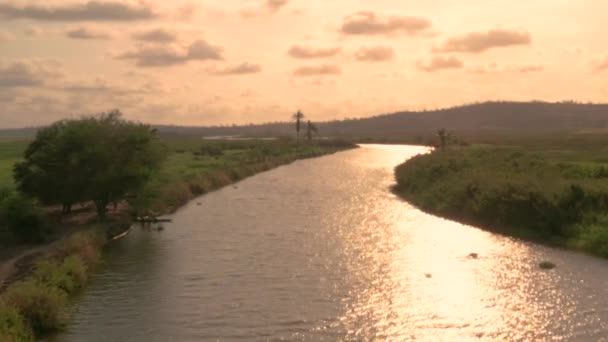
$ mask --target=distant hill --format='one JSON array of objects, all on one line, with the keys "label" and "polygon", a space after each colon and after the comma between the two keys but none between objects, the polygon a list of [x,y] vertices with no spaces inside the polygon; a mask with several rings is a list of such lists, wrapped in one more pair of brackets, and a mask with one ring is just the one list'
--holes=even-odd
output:
[{"label": "distant hill", "polygon": [[[401,112],[365,118],[333,121],[318,123],[321,134],[327,136],[390,138],[394,137],[433,134],[437,129],[442,128],[457,132],[482,134],[486,132],[515,131],[525,133],[533,133],[608,129],[608,104],[585,104],[570,102],[551,103],[543,102],[487,102],[483,103],[429,111]],[[283,122],[252,125],[236,126],[196,127],[158,126],[160,132],[169,133],[194,134],[204,136],[275,136],[294,135],[293,122]]]},{"label": "distant hill", "polygon": [[[571,102],[550,103],[546,102],[486,102],[437,110],[425,111],[400,112],[364,118],[332,121],[317,123],[321,135],[326,136],[392,139],[409,137],[410,140],[415,137],[420,140],[434,134],[438,128],[445,128],[462,136],[507,133],[537,134],[545,132],[586,131],[608,130],[608,104],[586,104]],[[288,117],[286,113],[286,121],[274,123],[207,127],[193,127],[158,125],[159,132],[167,134],[184,134],[200,136],[242,136],[253,137],[290,136],[294,135],[294,123],[287,121]],[[0,138],[21,136],[32,137],[37,129],[29,128],[28,129],[0,130]]]}]

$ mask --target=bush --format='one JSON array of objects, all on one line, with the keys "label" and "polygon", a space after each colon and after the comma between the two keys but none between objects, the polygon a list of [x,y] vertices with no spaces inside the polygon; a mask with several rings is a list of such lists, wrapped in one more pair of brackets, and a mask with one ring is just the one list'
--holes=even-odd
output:
[{"label": "bush", "polygon": [[59,289],[46,286],[33,280],[29,280],[16,283],[10,286],[3,295],[5,302],[10,306],[14,307],[36,334],[40,334],[60,329],[66,322],[67,317],[64,311],[67,301],[67,297],[65,293]]},{"label": "bush", "polygon": [[34,272],[33,277],[35,280],[46,286],[51,287],[58,288],[69,294],[81,288],[86,282],[88,277],[87,272],[87,267],[80,256],[73,255],[65,258],[62,262],[45,260],[38,263]]},{"label": "bush", "polygon": [[25,342],[34,341],[34,337],[31,330],[29,328],[24,319],[16,309],[0,301],[0,341],[7,342]]},{"label": "bush", "polygon": [[100,255],[100,249],[103,244],[105,239],[103,235],[93,231],[89,231],[87,232],[80,232],[74,234],[64,241],[59,248],[57,253],[60,258],[68,258],[71,256],[78,256],[85,266],[90,267],[94,265],[99,261]]},{"label": "bush", "polygon": [[219,157],[223,155],[224,153],[221,147],[217,145],[211,144],[204,144],[200,149],[198,153],[194,153],[197,155],[215,157]]},{"label": "bush", "polygon": [[48,234],[48,230],[49,226],[42,211],[34,201],[22,195],[13,193],[11,194],[2,194],[3,199],[0,202],[0,230],[4,227],[5,232],[13,239],[19,242],[30,243],[36,243],[43,242],[46,238]]}]

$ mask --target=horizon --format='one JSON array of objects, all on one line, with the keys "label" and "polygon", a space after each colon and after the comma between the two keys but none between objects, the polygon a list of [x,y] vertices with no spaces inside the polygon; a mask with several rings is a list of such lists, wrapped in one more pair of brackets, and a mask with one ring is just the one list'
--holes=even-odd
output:
[{"label": "horizon", "polygon": [[604,76],[608,69],[608,51],[600,42],[607,32],[601,13],[608,11],[608,4],[583,0],[576,3],[535,0],[517,4],[504,0],[489,3],[477,0],[456,3],[446,0],[434,0],[423,3],[397,4],[393,1],[338,0],[330,3],[319,0],[179,1],[168,4],[159,1],[105,0],[53,0],[41,5],[29,0],[0,0],[0,18],[5,24],[0,31],[0,99],[2,103],[0,128],[41,127],[63,118],[97,113],[112,108],[120,108],[128,119],[160,125],[196,126],[243,125],[287,121],[291,113],[299,108],[317,122],[368,117],[382,113],[411,112],[505,99],[523,103],[532,98],[551,103],[566,98],[579,102],[604,102],[608,94],[608,82]]},{"label": "horizon", "polygon": [[[429,109],[407,110],[399,110],[392,112],[372,114],[356,117],[348,117],[319,121],[310,121],[320,124],[352,120],[362,120],[385,116],[404,114],[419,114],[445,111],[488,104],[546,104],[551,105],[570,104],[588,106],[608,106],[608,102],[580,102],[573,100],[550,101],[538,100],[519,101],[499,100],[488,100],[488,101],[464,103],[459,105],[440,107]],[[172,123],[161,123],[147,122],[139,120],[132,120],[136,122],[149,125],[153,127],[173,127],[196,128],[213,128],[236,127],[261,126],[277,124],[289,124],[293,121],[287,119],[280,121],[251,122],[239,123],[228,123],[212,125],[183,125]],[[12,127],[0,127],[0,131],[24,130],[37,129],[47,126],[53,122],[46,125],[40,125]],[[103,111],[98,113],[90,113],[71,116],[58,119],[57,121],[64,120],[69,120],[98,115],[109,111]],[[130,120],[125,114],[121,110],[121,114],[128,120]],[[305,115],[306,120],[310,119]]]}]

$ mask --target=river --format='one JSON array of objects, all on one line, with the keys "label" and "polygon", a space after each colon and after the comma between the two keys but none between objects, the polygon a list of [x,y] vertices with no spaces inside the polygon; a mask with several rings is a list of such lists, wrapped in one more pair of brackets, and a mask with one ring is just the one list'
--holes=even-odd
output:
[{"label": "river", "polygon": [[[608,335],[608,262],[577,253],[545,247],[494,234],[422,213],[390,192],[394,167],[408,158],[427,150],[421,147],[365,145],[359,149],[295,163],[266,172],[194,200],[172,216],[174,222],[165,224],[163,230],[136,228],[130,235],[108,247],[104,265],[74,305],[72,322],[55,341],[366,341],[373,340],[468,341],[564,340],[597,341]],[[538,263],[546,259],[558,264],[556,270],[540,271]]]}]

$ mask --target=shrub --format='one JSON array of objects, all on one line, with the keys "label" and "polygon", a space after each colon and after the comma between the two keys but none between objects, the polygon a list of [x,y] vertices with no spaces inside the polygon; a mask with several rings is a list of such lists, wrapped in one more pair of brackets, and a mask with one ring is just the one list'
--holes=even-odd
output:
[{"label": "shrub", "polygon": [[97,231],[89,231],[87,232],[83,232],[75,233],[63,242],[58,251],[58,256],[65,258],[74,255],[79,257],[86,266],[91,266],[97,263],[100,257],[100,248],[104,243],[105,237]]},{"label": "shrub", "polygon": [[31,331],[21,315],[16,309],[0,301],[0,341],[7,342],[25,342],[34,341],[34,337]]},{"label": "shrub", "polygon": [[43,242],[48,234],[48,224],[42,211],[34,201],[22,195],[12,193],[12,194],[2,194],[3,199],[0,203],[0,227],[4,227],[5,231],[14,239],[19,242],[32,243],[36,243]]},{"label": "shrub", "polygon": [[3,295],[5,302],[10,306],[14,307],[25,320],[36,334],[39,334],[60,329],[66,322],[66,315],[63,309],[67,303],[67,297],[65,293],[57,288],[49,287],[33,280],[29,280],[16,283],[10,286]]},{"label": "shrub", "polygon": [[80,256],[73,255],[67,257],[61,262],[44,260],[38,263],[34,272],[33,277],[36,280],[46,286],[58,288],[69,294],[81,288],[85,283],[88,277],[87,272],[87,267]]},{"label": "shrub", "polygon": [[204,144],[200,149],[198,153],[194,153],[203,156],[218,157],[222,156],[224,153],[221,147],[217,145],[211,144]]}]

